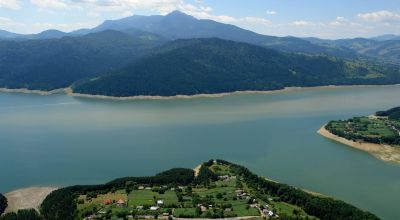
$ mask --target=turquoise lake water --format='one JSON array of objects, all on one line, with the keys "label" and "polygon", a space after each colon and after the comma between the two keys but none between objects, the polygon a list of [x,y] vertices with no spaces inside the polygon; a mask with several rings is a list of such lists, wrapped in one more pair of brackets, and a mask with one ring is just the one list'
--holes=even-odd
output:
[{"label": "turquoise lake water", "polygon": [[30,94],[10,94],[0,93],[0,175],[0,193],[23,187],[55,185],[60,186],[75,184],[102,183],[117,177],[149,175],[174,167],[193,167],[211,158],[220,158],[244,165],[258,174],[275,180],[315,191],[338,198],[374,213],[384,219],[400,219],[400,165],[381,161],[368,154],[321,137],[316,132],[326,121],[365,115],[400,105],[400,86],[361,87],[330,89],[319,89],[269,94],[234,95],[221,98],[204,98],[181,100],[162,100],[118,101],[75,98],[61,94],[49,96],[42,96]]}]

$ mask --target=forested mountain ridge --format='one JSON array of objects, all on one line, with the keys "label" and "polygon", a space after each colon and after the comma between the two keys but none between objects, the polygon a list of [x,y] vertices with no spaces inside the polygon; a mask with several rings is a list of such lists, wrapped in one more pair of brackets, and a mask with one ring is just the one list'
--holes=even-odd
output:
[{"label": "forested mountain ridge", "polygon": [[128,64],[148,51],[152,48],[160,45],[165,42],[164,38],[150,33],[133,30],[127,31],[124,33],[111,30],[109,30],[78,37],[64,37],[60,39],[33,40],[23,41],[0,41],[0,87],[15,88],[23,88],[45,90],[52,90],[67,87],[76,81],[89,77],[95,76],[111,70],[120,68]]},{"label": "forested mountain ridge", "polygon": [[79,83],[73,86],[73,91],[77,93],[122,97],[143,95],[148,96],[164,96],[209,94],[251,90],[274,90],[294,86],[350,85],[357,84],[387,84],[400,82],[400,72],[397,66],[377,66],[355,61],[349,61],[327,56],[315,56],[284,53],[249,44],[241,43],[214,38],[205,39],[178,40],[164,45],[151,55],[145,57],[122,69],[94,79]]}]

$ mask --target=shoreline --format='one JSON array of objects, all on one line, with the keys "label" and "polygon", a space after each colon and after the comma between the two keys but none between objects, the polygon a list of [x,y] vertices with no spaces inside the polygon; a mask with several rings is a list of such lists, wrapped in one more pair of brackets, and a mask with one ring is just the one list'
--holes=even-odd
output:
[{"label": "shoreline", "polygon": [[0,88],[0,93],[14,93],[31,94],[41,95],[44,96],[51,95],[63,92],[66,90],[63,88],[49,91],[39,90],[32,90],[24,88],[16,89]]},{"label": "shoreline", "polygon": [[149,96],[145,95],[133,96],[121,97],[101,95],[95,95],[78,93],[74,93],[70,87],[53,90],[49,91],[35,90],[31,90],[24,88],[16,89],[0,88],[0,93],[12,93],[33,94],[42,95],[44,96],[57,94],[62,93],[72,97],[83,98],[95,99],[112,100],[122,101],[141,100],[167,100],[184,99],[207,98],[218,98],[235,95],[258,94],[271,94],[288,92],[303,91],[321,90],[330,89],[353,88],[376,87],[385,87],[400,86],[400,84],[393,84],[389,85],[329,85],[325,86],[305,87],[285,87],[284,89],[274,90],[255,90],[237,91],[221,93],[206,94],[186,95],[164,96]]},{"label": "shoreline", "polygon": [[378,159],[388,162],[400,163],[400,148],[396,148],[389,145],[371,143],[363,142],[357,142],[350,140],[344,138],[331,133],[324,127],[327,125],[323,125],[317,132],[319,134],[327,138],[332,140],[343,144],[353,148],[367,152],[372,155]]},{"label": "shoreline", "polygon": [[23,188],[14,190],[3,195],[7,198],[8,202],[8,206],[5,211],[5,213],[14,212],[19,210],[20,209],[28,209],[32,208],[37,210],[38,212],[40,207],[40,206],[44,199],[52,192],[58,189],[58,187],[30,187],[26,188]]}]

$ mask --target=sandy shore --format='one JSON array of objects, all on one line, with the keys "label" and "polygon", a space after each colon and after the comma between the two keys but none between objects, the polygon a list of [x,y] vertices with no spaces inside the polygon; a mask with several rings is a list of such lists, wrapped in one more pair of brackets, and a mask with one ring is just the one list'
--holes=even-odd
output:
[{"label": "sandy shore", "polygon": [[195,177],[197,177],[199,175],[200,169],[202,165],[201,164],[197,166],[193,169]]},{"label": "sandy shore", "polygon": [[90,98],[101,99],[118,100],[122,101],[131,100],[161,100],[182,99],[205,98],[217,98],[234,95],[245,94],[271,94],[287,92],[304,91],[320,90],[333,89],[350,88],[365,87],[382,87],[399,86],[400,84],[394,85],[364,85],[338,86],[330,85],[326,86],[306,87],[287,87],[283,89],[277,90],[273,90],[259,91],[255,90],[245,91],[237,91],[224,93],[208,94],[185,95],[167,96],[139,96],[119,97],[99,95],[82,94],[78,93],[74,93],[71,88],[64,89],[64,91],[67,95],[75,97]]},{"label": "sandy shore", "polygon": [[36,90],[30,90],[25,88],[17,89],[0,88],[0,92],[5,93],[20,93],[29,94],[46,95],[51,95],[59,93],[64,92],[65,89],[60,89],[48,91]]},{"label": "sandy shore", "polygon": [[53,191],[57,189],[56,187],[31,187],[29,188],[19,189],[5,194],[6,197],[8,201],[8,206],[6,210],[6,213],[16,211],[20,209],[28,209],[33,208],[38,210],[40,205],[47,196],[48,195]]},{"label": "sandy shore", "polygon": [[325,125],[317,132],[321,135],[325,137],[338,142],[349,146],[360,150],[365,151],[371,154],[377,158],[381,160],[387,161],[390,162],[400,163],[400,148],[396,148],[388,145],[370,143],[362,142],[357,142],[349,140],[346,139],[338,136],[331,133],[326,129],[325,130]]},{"label": "sandy shore", "polygon": [[118,100],[122,101],[135,100],[162,100],[183,99],[206,98],[216,98],[234,95],[243,94],[271,94],[287,92],[304,91],[318,90],[335,89],[349,88],[368,87],[384,87],[399,86],[399,84],[394,85],[364,85],[338,86],[330,85],[326,86],[306,87],[287,87],[283,89],[278,90],[256,91],[239,91],[223,93],[209,94],[184,95],[168,96],[139,96],[119,97],[100,95],[92,95],[88,94],[74,93],[71,88],[67,88],[54,90],[50,91],[32,90],[24,89],[25,88],[18,89],[14,89],[0,88],[0,92],[15,93],[35,94],[44,95],[50,95],[58,93],[64,93],[68,95],[73,97],[90,98],[97,99]]}]

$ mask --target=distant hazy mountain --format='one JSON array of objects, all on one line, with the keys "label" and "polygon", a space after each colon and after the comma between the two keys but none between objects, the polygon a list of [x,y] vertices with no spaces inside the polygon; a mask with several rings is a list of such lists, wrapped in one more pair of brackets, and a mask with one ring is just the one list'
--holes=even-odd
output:
[{"label": "distant hazy mountain", "polygon": [[23,35],[10,32],[4,30],[0,30],[0,40],[3,39],[9,39],[18,38],[22,36],[23,36]]},{"label": "distant hazy mountain", "polygon": [[[38,34],[28,35],[16,35],[13,39],[42,39],[59,38],[65,36],[81,36],[89,33],[93,33],[108,30],[115,30],[123,32],[134,29],[152,33],[159,35],[171,40],[181,39],[202,38],[216,38],[254,44],[289,52],[294,52],[314,54],[324,54],[353,59],[357,57],[357,53],[347,48],[332,46],[324,46],[312,43],[306,40],[294,37],[278,37],[262,35],[248,30],[243,29],[233,25],[225,24],[210,20],[197,19],[191,16],[178,11],[175,11],[165,16],[158,15],[150,16],[144,16],[136,15],[117,20],[109,20],[104,22],[100,25],[92,29],[81,29],[69,33],[65,33],[54,30],[46,31]],[[11,36],[6,39],[11,39]]]},{"label": "distant hazy mountain", "polygon": [[394,38],[390,40],[385,40],[379,41],[371,39],[363,38],[346,39],[334,40],[326,40],[315,38],[307,38],[307,40],[314,44],[316,44],[327,47],[331,46],[336,47],[346,48],[355,52],[361,57],[375,61],[387,62],[391,63],[400,64],[400,40],[394,40]]},{"label": "distant hazy mountain", "polygon": [[9,31],[0,30],[0,40],[23,40],[42,39],[53,39],[60,38],[66,36],[73,36],[73,34],[63,32],[56,30],[47,30],[37,34],[29,34],[23,35],[25,34],[19,34],[8,32]]},{"label": "distant hazy mountain", "polygon": [[225,24],[210,20],[197,19],[191,16],[178,11],[175,11],[165,16],[156,15],[154,16],[142,16],[136,15],[118,20],[107,21],[95,28],[85,31],[93,32],[110,29],[123,31],[126,29],[136,29],[153,33],[163,36],[172,40],[179,39],[204,38],[217,38],[259,45],[290,52],[297,52],[317,54],[326,54],[349,58],[355,58],[356,54],[352,51],[345,48],[326,47],[313,44],[308,41],[299,38],[291,37],[277,37],[258,34],[254,32],[243,29],[233,25]]},{"label": "distant hazy mountain", "polygon": [[154,34],[138,31],[131,31],[129,34],[110,30],[109,30],[78,37],[64,37],[60,39],[35,40],[17,41],[0,41],[0,87],[50,90],[70,86],[73,82],[87,77],[91,77],[111,71],[124,66],[146,53],[152,48],[160,45],[165,42],[163,38]]},{"label": "distant hazy mountain", "polygon": [[235,42],[218,39],[193,39],[189,40],[180,40],[169,43],[158,49],[158,53],[139,60],[131,65],[115,72],[80,83],[73,87],[74,92],[99,95],[118,96],[157,95],[163,96],[184,95],[192,95],[202,93],[218,93],[251,90],[268,90],[281,89],[288,86],[309,86],[332,85],[365,84],[379,84],[400,82],[400,73],[398,68],[391,68],[369,65],[359,62],[352,62],[325,56],[314,56],[284,53],[249,44]]},{"label": "distant hazy mountain", "polygon": [[399,35],[387,34],[388,35],[383,35],[371,38],[370,39],[378,41],[396,40],[400,40],[400,36]]},{"label": "distant hazy mountain", "polygon": [[66,36],[70,36],[70,34],[68,33],[62,32],[58,30],[47,30],[40,33],[31,35],[28,35],[28,38],[33,39],[51,39],[60,38]]}]

